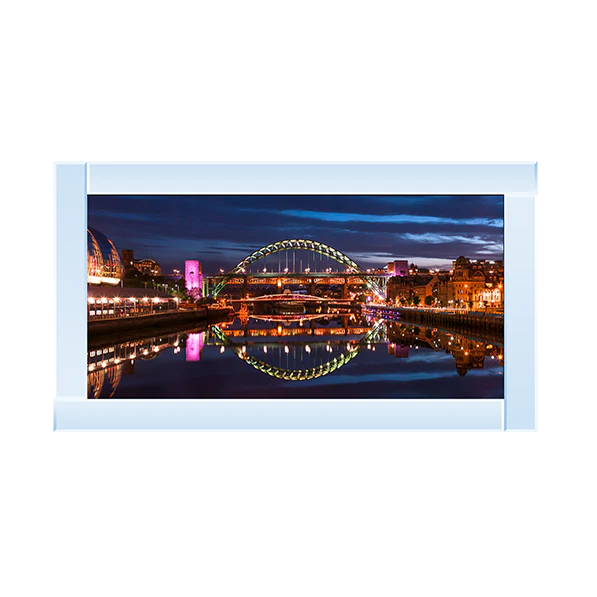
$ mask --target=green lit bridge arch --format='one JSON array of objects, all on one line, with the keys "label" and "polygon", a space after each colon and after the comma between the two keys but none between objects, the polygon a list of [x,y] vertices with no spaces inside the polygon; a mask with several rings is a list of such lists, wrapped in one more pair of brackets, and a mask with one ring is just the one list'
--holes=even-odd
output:
[{"label": "green lit bridge arch", "polygon": [[347,351],[319,366],[305,369],[285,369],[262,361],[242,351],[242,347],[231,341],[217,325],[211,328],[215,336],[221,341],[223,345],[232,348],[239,358],[259,371],[275,378],[287,381],[304,381],[319,378],[329,374],[339,369],[356,357],[363,348],[372,341],[379,339],[384,325],[383,320],[379,320],[373,326],[359,341]]},{"label": "green lit bridge arch", "polygon": [[382,288],[373,278],[368,276],[367,272],[346,255],[334,248],[314,240],[296,239],[288,239],[275,242],[263,247],[252,253],[240,262],[221,279],[215,286],[211,295],[216,298],[231,279],[239,274],[243,275],[248,267],[257,261],[270,255],[284,251],[295,250],[306,250],[333,259],[351,271],[347,272],[361,275],[368,289],[380,299],[385,299],[385,293]]}]

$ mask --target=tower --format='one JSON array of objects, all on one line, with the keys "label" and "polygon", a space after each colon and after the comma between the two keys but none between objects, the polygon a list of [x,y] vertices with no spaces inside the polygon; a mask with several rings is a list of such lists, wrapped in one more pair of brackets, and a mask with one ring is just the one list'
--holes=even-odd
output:
[{"label": "tower", "polygon": [[185,260],[185,283],[187,291],[190,295],[193,291],[201,293],[203,279],[202,270],[202,264],[197,260]]}]

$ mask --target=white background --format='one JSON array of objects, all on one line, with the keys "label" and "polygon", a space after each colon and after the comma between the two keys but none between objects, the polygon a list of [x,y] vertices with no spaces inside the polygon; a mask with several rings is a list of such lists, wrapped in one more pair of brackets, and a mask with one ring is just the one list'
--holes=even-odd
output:
[{"label": "white background", "polygon": [[[594,323],[587,321],[594,294],[594,219],[588,210],[595,195],[594,21],[587,2],[324,2],[119,2],[10,2],[0,16],[2,187],[2,381],[0,587],[4,595],[120,596],[187,595],[227,596],[322,595],[595,595],[595,456]],[[53,162],[73,161],[539,161],[539,197],[537,208],[539,355],[539,431],[514,433],[284,432],[199,433],[51,432],[54,377]]]}]

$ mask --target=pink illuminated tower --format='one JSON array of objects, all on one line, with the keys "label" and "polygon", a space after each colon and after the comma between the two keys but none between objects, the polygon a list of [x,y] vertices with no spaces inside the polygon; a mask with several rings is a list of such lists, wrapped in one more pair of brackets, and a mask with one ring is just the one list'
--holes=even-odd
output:
[{"label": "pink illuminated tower", "polygon": [[199,361],[201,358],[204,340],[204,335],[202,331],[201,333],[188,334],[186,345],[186,361]]},{"label": "pink illuminated tower", "polygon": [[202,264],[197,260],[185,260],[185,282],[188,293],[192,295],[201,292],[203,279],[202,272]]}]

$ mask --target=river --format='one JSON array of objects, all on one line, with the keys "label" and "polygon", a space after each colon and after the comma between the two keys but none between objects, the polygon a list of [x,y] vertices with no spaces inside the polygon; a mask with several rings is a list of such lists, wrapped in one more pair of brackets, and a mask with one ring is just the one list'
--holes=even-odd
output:
[{"label": "river", "polygon": [[353,314],[340,316],[309,316],[249,317],[209,326],[127,341],[90,343],[88,354],[88,398],[171,398],[175,399],[230,398],[504,398],[504,343],[493,338],[462,335],[440,329]]}]

